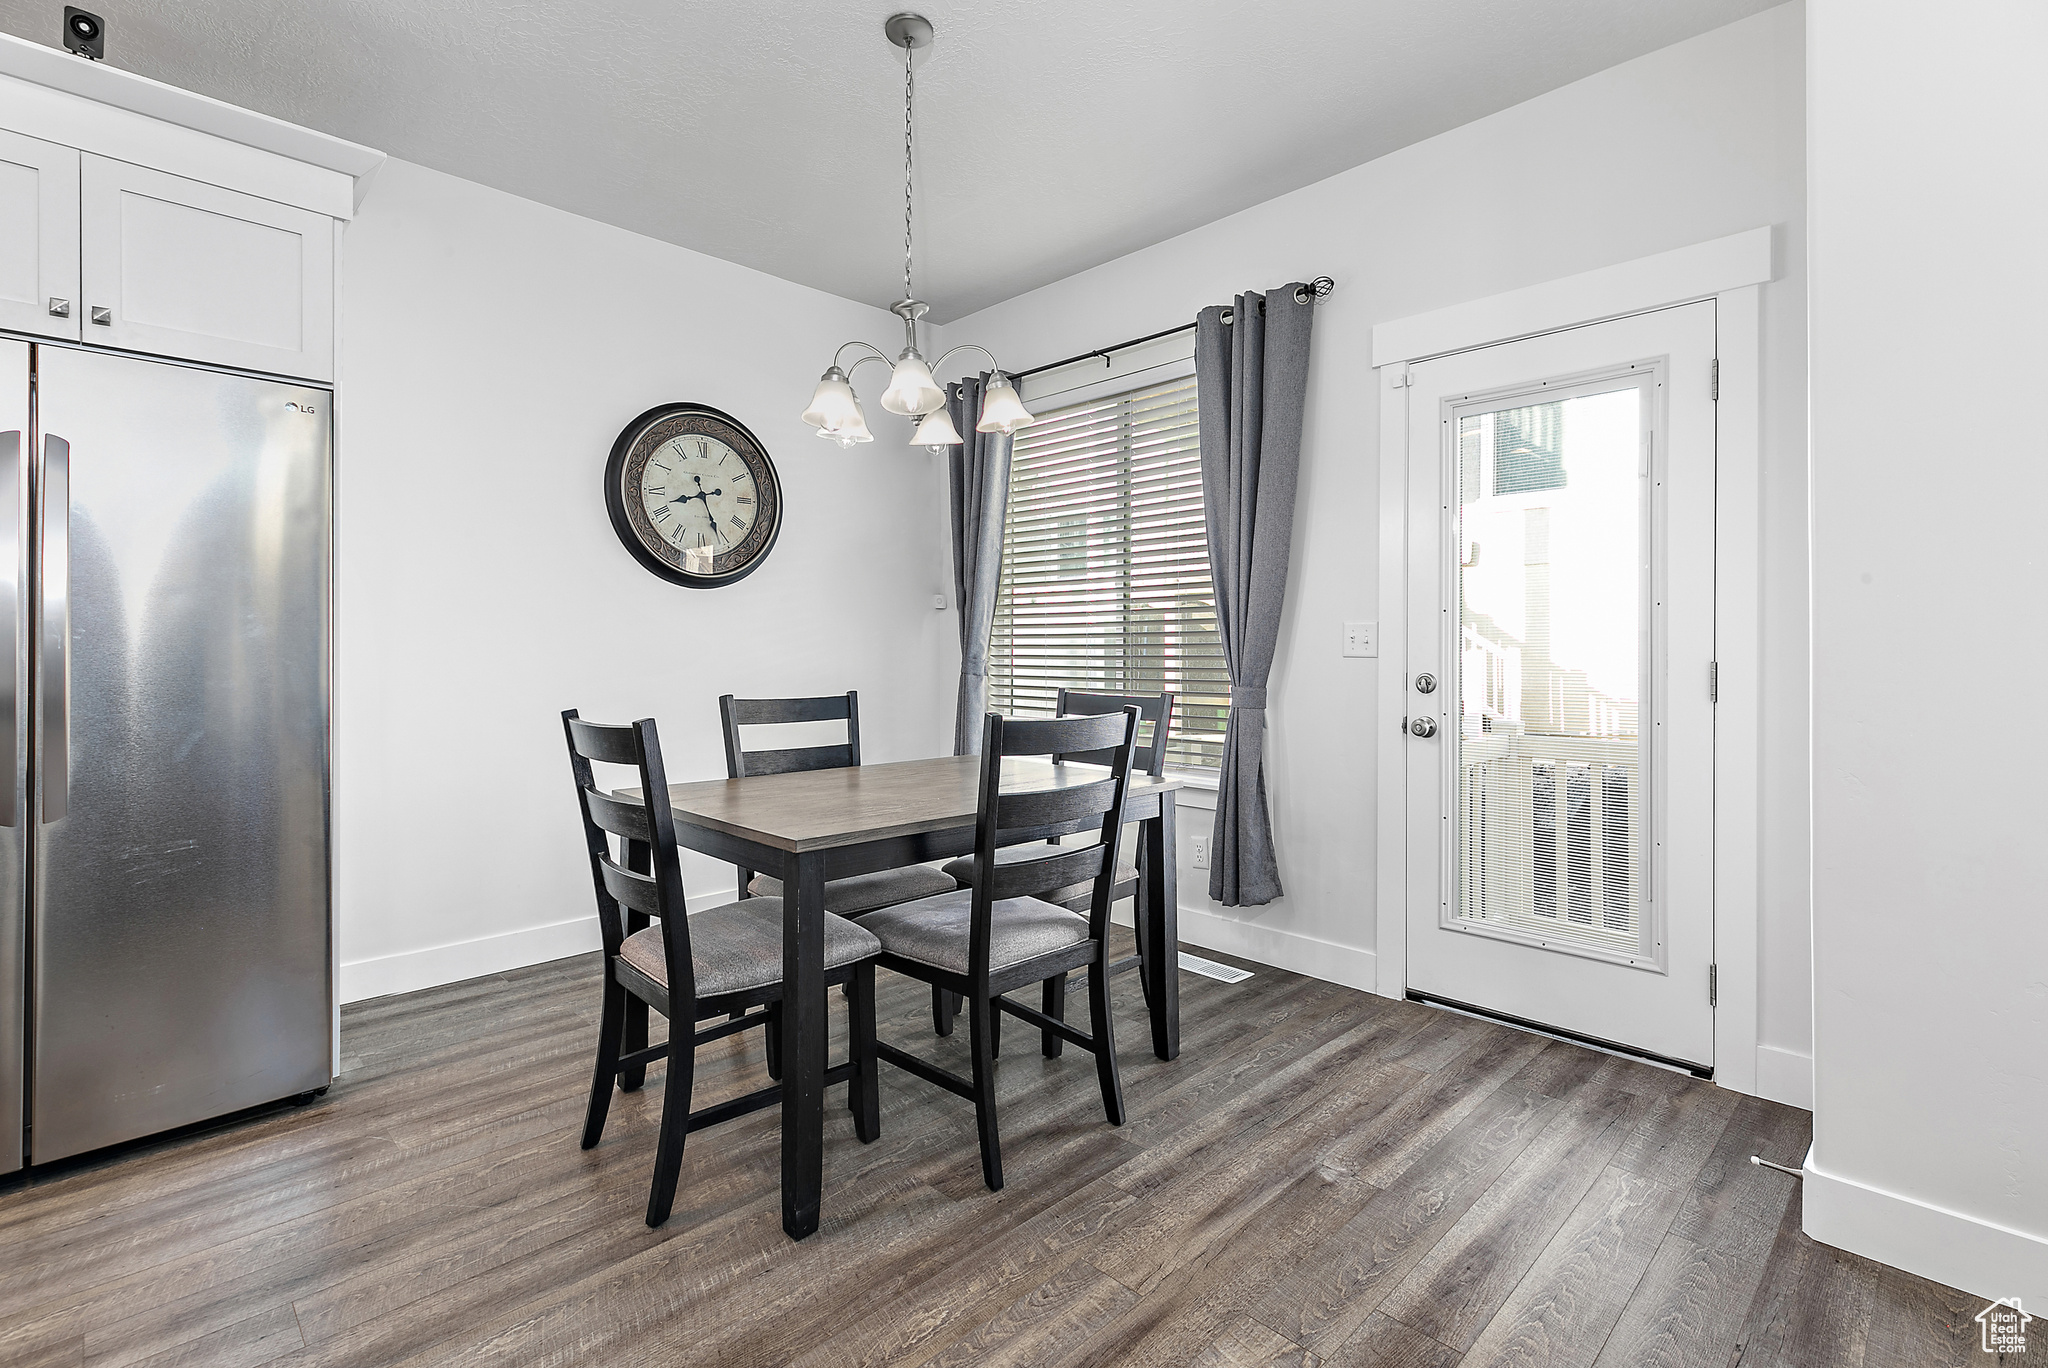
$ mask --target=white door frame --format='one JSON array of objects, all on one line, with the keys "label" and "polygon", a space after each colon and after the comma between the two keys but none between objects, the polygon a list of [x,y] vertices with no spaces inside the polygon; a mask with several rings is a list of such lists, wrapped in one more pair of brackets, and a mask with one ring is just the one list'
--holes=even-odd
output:
[{"label": "white door frame", "polygon": [[1716,1083],[1743,1093],[1756,1092],[1760,812],[1760,285],[1774,279],[1773,228],[1766,226],[1676,250],[1378,325],[1373,330],[1373,360],[1380,388],[1380,655],[1376,724],[1382,737],[1378,770],[1377,992],[1398,999],[1407,991],[1407,746],[1390,748],[1387,739],[1405,723],[1409,695],[1406,639],[1409,406],[1408,367],[1413,362],[1697,300],[1717,300],[1716,660],[1714,953],[1719,975],[1714,1032]]}]

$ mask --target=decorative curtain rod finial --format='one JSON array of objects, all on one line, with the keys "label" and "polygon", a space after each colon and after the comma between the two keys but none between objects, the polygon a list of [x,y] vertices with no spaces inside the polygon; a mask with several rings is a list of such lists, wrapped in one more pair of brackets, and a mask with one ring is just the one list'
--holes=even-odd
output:
[{"label": "decorative curtain rod finial", "polygon": [[1298,287],[1294,293],[1294,299],[1297,304],[1305,304],[1310,302],[1311,297],[1318,301],[1328,297],[1334,290],[1334,280],[1328,276],[1317,276],[1305,286]]}]

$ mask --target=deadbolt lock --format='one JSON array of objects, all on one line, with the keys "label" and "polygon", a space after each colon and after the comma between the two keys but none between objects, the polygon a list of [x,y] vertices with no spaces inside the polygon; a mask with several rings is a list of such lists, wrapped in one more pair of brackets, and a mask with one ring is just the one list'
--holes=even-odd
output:
[{"label": "deadbolt lock", "polygon": [[1410,731],[1417,738],[1427,739],[1435,736],[1437,729],[1436,721],[1432,717],[1419,716],[1412,719],[1410,723]]},{"label": "deadbolt lock", "polygon": [[1433,693],[1437,687],[1437,680],[1432,674],[1424,673],[1417,676],[1414,682],[1416,690],[1425,695]]}]

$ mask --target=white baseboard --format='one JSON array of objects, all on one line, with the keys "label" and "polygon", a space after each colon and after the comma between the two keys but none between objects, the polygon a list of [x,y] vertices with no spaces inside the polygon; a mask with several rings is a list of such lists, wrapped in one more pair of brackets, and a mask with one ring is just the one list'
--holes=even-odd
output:
[{"label": "white baseboard", "polygon": [[1803,1228],[1811,1238],[1987,1299],[2017,1297],[2032,1305],[2048,1305],[2048,1240],[1824,1172],[1809,1151],[1803,1170]]},{"label": "white baseboard", "polygon": [[[342,964],[339,976],[339,1000],[344,1003],[413,991],[524,967],[597,950],[602,945],[595,912],[567,921]],[[736,895],[732,888],[689,896],[691,912],[731,902]]]},{"label": "white baseboard", "polygon": [[1256,922],[1238,920],[1182,904],[1179,914],[1179,935],[1182,943],[1218,951],[1367,992],[1376,991],[1377,969],[1375,952],[1344,946],[1296,933],[1263,926]]},{"label": "white baseboard", "polygon": [[1758,1045],[1756,1052],[1756,1096],[1809,1111],[1813,1108],[1812,1060],[1811,1055],[1766,1045]]}]

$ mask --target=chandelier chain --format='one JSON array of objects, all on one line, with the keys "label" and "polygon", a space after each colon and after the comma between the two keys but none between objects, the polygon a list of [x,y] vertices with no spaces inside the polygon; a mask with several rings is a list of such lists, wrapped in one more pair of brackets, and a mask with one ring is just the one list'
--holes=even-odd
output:
[{"label": "chandelier chain", "polygon": [[904,298],[915,298],[912,284],[913,231],[914,133],[914,81],[913,60],[914,50],[907,42],[904,47],[906,62],[905,110],[905,225]]}]

